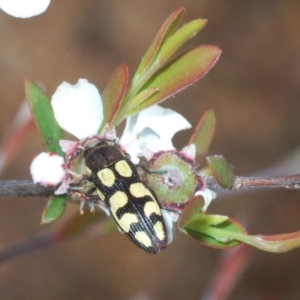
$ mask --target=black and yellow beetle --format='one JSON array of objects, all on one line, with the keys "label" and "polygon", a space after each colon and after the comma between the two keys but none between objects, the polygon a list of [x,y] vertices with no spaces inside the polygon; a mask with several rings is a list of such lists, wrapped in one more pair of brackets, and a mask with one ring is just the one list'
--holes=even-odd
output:
[{"label": "black and yellow beetle", "polygon": [[123,233],[135,244],[146,252],[154,254],[164,249],[167,245],[167,232],[160,205],[155,194],[141,179],[137,171],[137,167],[132,162],[128,154],[122,151],[111,141],[101,141],[94,146],[85,149],[84,152],[85,163],[88,175],[84,176],[84,180],[90,181],[94,184],[100,199],[105,202],[111,213],[119,229]]}]

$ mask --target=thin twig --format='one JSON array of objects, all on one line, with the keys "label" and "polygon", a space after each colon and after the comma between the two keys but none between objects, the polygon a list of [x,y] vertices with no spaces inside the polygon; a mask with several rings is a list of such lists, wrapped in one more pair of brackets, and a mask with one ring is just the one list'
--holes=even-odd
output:
[{"label": "thin twig", "polygon": [[[233,179],[232,185],[230,189],[235,191],[252,188],[277,188],[296,189],[300,189],[300,173],[295,175],[283,176],[272,176],[274,177],[266,176],[254,176],[248,177],[238,176],[234,176]],[[205,184],[209,188],[217,188],[219,187],[214,178],[210,176],[202,178]]]},{"label": "thin twig", "polygon": [[51,187],[52,188],[42,186],[37,184],[35,184],[31,181],[30,180],[24,181],[19,181],[14,180],[10,181],[0,181],[0,196],[49,196],[53,194],[55,190],[55,188]]},{"label": "thin twig", "polygon": [[[268,177],[269,176],[254,176],[250,177],[236,176],[233,179],[232,185],[230,189],[235,191],[248,189],[253,188],[277,188],[296,189],[300,189],[300,174],[295,174],[297,175]],[[0,196],[48,196],[53,194],[56,188],[50,187],[46,187],[36,184],[31,181],[0,181]],[[213,189],[219,188],[219,186],[213,177],[209,176],[206,176],[202,178],[206,187]]]}]

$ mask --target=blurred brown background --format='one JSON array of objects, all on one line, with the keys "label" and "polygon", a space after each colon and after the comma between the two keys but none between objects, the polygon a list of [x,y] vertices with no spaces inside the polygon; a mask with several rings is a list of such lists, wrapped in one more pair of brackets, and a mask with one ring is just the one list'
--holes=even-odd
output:
[{"label": "blurred brown background", "polygon": [[[0,137],[5,134],[24,97],[23,75],[46,86],[48,95],[52,95],[58,85],[64,80],[75,84],[79,78],[86,78],[102,90],[115,67],[122,62],[127,63],[132,74],[159,27],[169,14],[179,6],[187,8],[186,21],[200,17],[209,19],[208,26],[189,43],[189,47],[201,44],[214,44],[222,49],[223,53],[218,63],[206,77],[164,104],[183,114],[194,126],[207,106],[213,106],[217,116],[217,132],[209,154],[223,154],[233,166],[236,174],[245,175],[270,166],[291,150],[300,144],[300,2],[289,0],[258,1],[166,0],[133,0],[113,1],[53,0],[45,14],[29,19],[15,19],[0,11],[0,84],[1,96]],[[79,237],[54,247],[27,255],[0,265],[0,299],[199,299],[203,294],[216,267],[222,251],[208,248],[179,233],[172,245],[158,255],[152,256],[144,253],[119,234],[103,237]],[[277,190],[236,196],[215,202],[209,209],[209,213],[226,214],[241,220],[252,233],[274,234],[300,230],[300,191]],[[284,254],[270,254],[254,249],[248,267],[228,299],[300,299],[300,249]],[[46,198],[1,198],[0,223],[0,235],[1,247],[44,230],[57,227],[79,210],[77,206],[70,204],[62,220],[55,224],[41,227],[39,223],[42,210],[46,203]],[[33,130],[19,154],[0,179],[30,179],[28,168],[33,156],[43,149],[36,130]],[[184,146],[191,132],[177,134],[175,141],[178,148]]]}]

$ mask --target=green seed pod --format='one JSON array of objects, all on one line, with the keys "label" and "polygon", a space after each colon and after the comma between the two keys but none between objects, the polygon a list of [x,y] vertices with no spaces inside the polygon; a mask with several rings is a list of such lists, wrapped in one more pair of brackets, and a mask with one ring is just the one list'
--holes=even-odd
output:
[{"label": "green seed pod", "polygon": [[180,152],[173,152],[162,152],[157,154],[150,162],[150,170],[152,174],[148,174],[147,177],[149,184],[156,194],[163,205],[168,206],[182,206],[191,198],[202,183],[199,177],[197,176],[193,161],[186,157]]}]

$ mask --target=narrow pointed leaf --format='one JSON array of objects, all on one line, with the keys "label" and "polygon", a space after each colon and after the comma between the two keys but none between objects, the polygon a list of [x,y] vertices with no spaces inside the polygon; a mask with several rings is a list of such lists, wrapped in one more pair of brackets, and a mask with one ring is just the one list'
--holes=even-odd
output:
[{"label": "narrow pointed leaf", "polygon": [[242,225],[236,220],[230,218],[226,221],[216,226],[212,226],[202,225],[201,219],[201,215],[199,215],[199,220],[193,219],[191,222],[187,223],[183,230],[184,232],[203,243],[209,246],[222,249],[234,246],[242,242],[264,251],[276,253],[283,253],[300,247],[300,231],[285,234],[271,235],[267,236],[261,235],[248,235]]},{"label": "narrow pointed leaf", "polygon": [[56,220],[60,217],[61,217],[65,210],[67,201],[67,196],[65,195],[54,195],[49,198],[47,205],[44,210],[42,216],[41,224],[45,224],[50,223]]},{"label": "narrow pointed leaf", "polygon": [[51,104],[48,98],[42,90],[42,89],[32,82],[25,78],[25,86],[26,98],[28,102],[34,121],[38,129],[44,145],[47,151],[55,153],[64,156],[64,153],[59,145],[59,140],[63,139],[63,132],[56,121],[52,108]]},{"label": "narrow pointed leaf", "polygon": [[209,148],[215,132],[216,122],[216,117],[214,112],[210,107],[203,115],[200,119],[195,129],[193,134],[190,139],[189,144],[195,144],[196,146],[196,154],[198,157],[198,161],[202,160],[206,154]]},{"label": "narrow pointed leaf", "polygon": [[118,124],[125,118],[128,111],[128,107],[129,103],[133,97],[135,97],[142,87],[147,81],[154,73],[156,69],[155,66],[153,66],[155,58],[160,48],[166,39],[173,34],[185,11],[184,7],[180,7],[172,13],[164,23],[155,37],[143,58],[135,74],[132,79],[130,86],[125,96],[124,100],[121,104],[120,109],[116,117],[115,124]]},{"label": "narrow pointed leaf", "polygon": [[180,21],[182,17],[186,10],[182,7],[180,7],[174,11],[167,19],[159,30],[143,58],[137,70],[136,75],[137,76],[141,73],[145,71],[154,60],[162,44],[165,40],[168,37],[173,34],[174,31]]},{"label": "narrow pointed leaf", "polygon": [[180,28],[172,35],[166,38],[162,44],[155,58],[152,62],[147,68],[141,75],[136,77],[133,81],[141,88],[152,76],[155,72],[162,68],[172,55],[184,44],[193,37],[204,27],[208,20],[197,19],[199,20],[194,20],[184,25]]},{"label": "narrow pointed leaf", "polygon": [[219,155],[215,155],[206,158],[208,165],[213,177],[220,186],[225,189],[229,189],[232,185],[233,178],[233,174],[231,169],[229,165],[223,156]]},{"label": "narrow pointed leaf", "polygon": [[[131,96],[133,96],[160,68],[162,68],[172,55],[185,43],[191,38],[195,36],[205,25],[208,21],[199,19],[190,22],[184,25],[173,34],[165,38],[155,58],[143,73],[134,77],[132,85],[130,89]],[[130,101],[130,106],[132,106]],[[129,111],[129,109],[126,110]]]},{"label": "narrow pointed leaf", "polygon": [[129,78],[129,74],[127,65],[121,63],[116,69],[112,75],[104,90],[102,94],[104,118],[98,133],[100,133],[104,127],[107,123],[112,124],[117,113],[125,94],[127,87]]},{"label": "narrow pointed leaf", "polygon": [[190,22],[184,25],[180,28],[171,36],[163,43],[155,60],[156,61],[155,65],[161,66],[166,63],[167,60],[183,45],[190,39],[194,37],[207,23],[207,20],[203,19],[198,19]]},{"label": "narrow pointed leaf", "polygon": [[295,232],[283,234],[265,236],[263,235],[244,235],[240,237],[240,240],[252,246],[264,251],[276,253],[282,253],[287,252],[300,247],[300,231]]},{"label": "narrow pointed leaf", "polygon": [[160,90],[133,110],[128,112],[128,116],[134,114],[148,107],[161,102],[187,87],[202,77],[211,69],[218,59],[221,53],[219,48],[214,46],[204,45],[193,49],[183,54],[172,61],[154,75],[147,83],[142,90],[154,87]]}]

